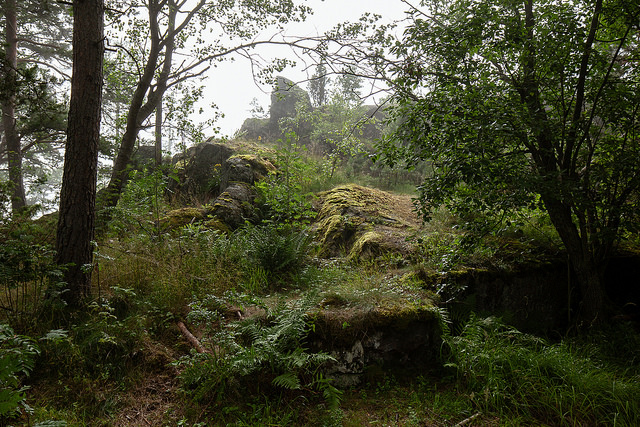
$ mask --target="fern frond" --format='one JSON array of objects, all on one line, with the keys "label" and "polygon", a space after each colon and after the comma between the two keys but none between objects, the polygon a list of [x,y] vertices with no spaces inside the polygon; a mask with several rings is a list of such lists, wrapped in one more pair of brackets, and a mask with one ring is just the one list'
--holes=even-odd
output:
[{"label": "fern frond", "polygon": [[300,389],[301,385],[298,377],[296,373],[290,371],[280,375],[273,379],[272,384],[278,387],[284,388],[289,390],[293,390]]}]

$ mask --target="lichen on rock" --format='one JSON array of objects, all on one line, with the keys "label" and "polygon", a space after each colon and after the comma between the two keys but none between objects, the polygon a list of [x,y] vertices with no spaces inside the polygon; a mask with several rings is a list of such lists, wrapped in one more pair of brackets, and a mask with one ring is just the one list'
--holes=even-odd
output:
[{"label": "lichen on rock", "polygon": [[413,206],[409,197],[395,195],[379,190],[351,184],[342,186],[319,194],[318,214],[315,225],[319,243],[319,255],[323,257],[331,257],[347,255],[350,260],[367,260],[376,258],[390,252],[398,253],[402,255],[408,254],[411,250],[406,238],[421,225],[417,216],[413,211]]},{"label": "lichen on rock", "polygon": [[167,212],[160,220],[161,227],[168,229],[176,229],[186,225],[200,222],[205,216],[203,210],[195,207],[186,207],[178,209]]}]

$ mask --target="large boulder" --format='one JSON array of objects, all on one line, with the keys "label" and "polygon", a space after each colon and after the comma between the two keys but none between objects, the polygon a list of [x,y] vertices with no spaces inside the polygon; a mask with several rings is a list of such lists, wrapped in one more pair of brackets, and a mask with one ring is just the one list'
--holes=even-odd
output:
[{"label": "large boulder", "polygon": [[267,159],[256,155],[234,155],[226,160],[221,172],[220,187],[223,190],[233,183],[240,182],[252,185],[256,182],[264,178],[271,173],[275,173],[276,169],[274,165]]},{"label": "large boulder", "polygon": [[246,183],[237,182],[227,187],[208,207],[205,214],[208,219],[208,224],[220,229],[220,224],[223,224],[230,229],[235,229],[247,222],[256,222],[258,217],[255,202],[256,194],[252,187]]},{"label": "large boulder", "polygon": [[156,150],[155,146],[151,145],[141,145],[133,154],[131,160],[131,168],[137,170],[142,171],[146,167],[153,167],[155,164],[155,154]]},{"label": "large boulder", "polygon": [[331,190],[318,194],[317,216],[314,226],[317,232],[319,243],[320,256],[328,257],[345,256],[354,260],[363,260],[374,259],[389,253],[405,256],[412,252],[413,248],[407,238],[418,229],[421,223],[413,209],[413,205],[409,196],[396,195],[379,190],[355,185],[344,185]]},{"label": "large boulder", "polygon": [[[277,77],[275,85],[271,95],[271,101],[269,123],[270,137],[277,137],[281,136],[280,121],[285,118],[292,118],[297,116],[298,107],[311,112],[312,107],[309,95],[306,91],[302,89],[289,79],[280,76]],[[310,125],[306,123],[298,123],[294,129],[299,138],[305,138],[310,131]]]},{"label": "large boulder", "polygon": [[255,141],[259,142],[270,139],[271,135],[270,126],[270,120],[267,118],[247,118],[243,123],[240,130],[240,133],[242,137],[251,141]]},{"label": "large boulder", "polygon": [[177,181],[169,180],[171,190],[186,198],[194,197],[198,198],[215,197],[220,193],[220,177],[222,166],[226,161],[230,157],[235,153],[234,149],[227,145],[219,142],[208,141],[189,148],[186,152],[177,154],[173,157],[172,162],[178,172],[178,177]]}]

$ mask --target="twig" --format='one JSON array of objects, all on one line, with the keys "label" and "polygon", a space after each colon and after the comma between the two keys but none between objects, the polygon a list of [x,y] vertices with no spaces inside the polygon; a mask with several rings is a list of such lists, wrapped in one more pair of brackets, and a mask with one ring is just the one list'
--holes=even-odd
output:
[{"label": "twig", "polygon": [[478,412],[468,418],[456,424],[454,427],[460,427],[465,425],[469,423],[482,414],[479,412]]}]

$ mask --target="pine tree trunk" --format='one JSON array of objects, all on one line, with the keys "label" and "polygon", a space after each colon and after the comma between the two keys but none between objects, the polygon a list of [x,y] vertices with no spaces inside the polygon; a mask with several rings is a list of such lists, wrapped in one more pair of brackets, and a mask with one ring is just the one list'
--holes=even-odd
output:
[{"label": "pine tree trunk", "polygon": [[103,73],[104,36],[103,21],[104,5],[103,0],[75,0],[73,4],[74,20],[73,43],[73,68],[67,136],[56,245],[58,264],[67,266],[64,277],[69,290],[63,297],[74,308],[80,306],[84,298],[90,295],[91,285],[91,268],[93,261],[93,245],[95,221],[95,206],[98,148],[100,126]]},{"label": "pine tree trunk", "polygon": [[22,169],[22,156],[20,140],[16,129],[15,108],[16,96],[15,98],[17,70],[17,29],[16,0],[6,0],[4,5],[5,25],[5,70],[4,77],[5,85],[10,89],[2,103],[2,119],[8,156],[9,180],[12,184],[11,204],[13,213],[18,213],[26,207],[26,201]]}]

